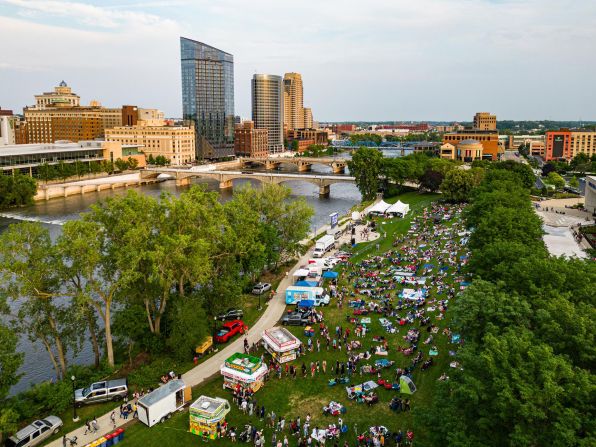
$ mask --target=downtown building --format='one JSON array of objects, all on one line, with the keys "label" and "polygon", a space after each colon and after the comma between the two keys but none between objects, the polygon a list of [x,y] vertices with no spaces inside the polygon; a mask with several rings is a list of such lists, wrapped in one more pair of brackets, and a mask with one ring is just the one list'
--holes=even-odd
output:
[{"label": "downtown building", "polygon": [[[462,159],[466,158],[477,159],[479,155],[481,159],[490,159],[494,161],[499,159],[504,150],[503,146],[499,143],[499,134],[496,125],[496,116],[485,112],[480,112],[475,115],[473,121],[473,127],[443,134],[443,144],[441,152],[442,157],[445,149],[445,158],[450,158],[447,151],[450,150],[453,158],[458,158],[457,154],[469,154],[469,157],[462,155]],[[479,154],[477,147],[472,146],[477,143],[483,147]],[[453,146],[453,150],[446,146],[447,144]],[[463,143],[462,148],[458,147]],[[471,146],[474,150],[470,150]]]},{"label": "downtown building", "polygon": [[197,159],[214,159],[232,156],[234,149],[234,130],[235,126],[234,105],[234,79],[233,56],[225,52],[201,42],[182,37],[180,41],[181,49],[181,59],[183,118],[194,126],[196,139],[195,148],[195,155]]},{"label": "downtown building", "polygon": [[283,84],[281,76],[262,74],[254,74],[252,80],[252,120],[256,129],[267,129],[268,135],[268,150],[270,154],[278,153],[284,151],[284,115]]},{"label": "downtown building", "polygon": [[569,161],[582,152],[589,157],[596,154],[596,132],[585,130],[572,130],[564,128],[557,131],[550,131],[546,132],[545,141],[545,161],[556,160],[564,160]]},{"label": "downtown building", "polygon": [[257,129],[252,121],[244,121],[242,124],[236,124],[234,142],[234,152],[236,156],[243,157],[254,157],[252,158],[266,157],[269,155],[268,144],[268,129]]},{"label": "downtown building", "polygon": [[36,105],[24,108],[23,112],[26,124],[26,142],[31,144],[40,143],[53,143],[57,141],[71,141],[75,142],[94,139],[103,137],[106,129],[122,125],[122,108],[110,108],[102,107],[98,101],[92,101],[89,106],[80,106],[80,96],[73,93],[70,87],[63,81],[51,92],[35,95]]},{"label": "downtown building", "polygon": [[284,108],[284,125],[287,131],[299,129],[312,129],[314,126],[312,111],[310,108],[305,108],[303,102],[303,82],[300,74],[291,72],[284,75],[283,82],[284,94],[283,92]]}]

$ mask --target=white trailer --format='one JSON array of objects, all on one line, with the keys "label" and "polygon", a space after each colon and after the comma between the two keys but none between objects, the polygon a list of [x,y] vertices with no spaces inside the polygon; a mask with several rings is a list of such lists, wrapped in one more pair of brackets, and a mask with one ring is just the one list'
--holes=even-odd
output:
[{"label": "white trailer", "polygon": [[315,248],[313,253],[313,257],[320,258],[330,249],[335,246],[335,240],[334,236],[330,235],[326,235],[315,242]]},{"label": "white trailer", "polygon": [[142,422],[151,427],[159,422],[163,422],[167,419],[174,413],[182,408],[187,402],[191,400],[191,389],[180,379],[175,379],[161,386],[138,400],[138,419]]}]

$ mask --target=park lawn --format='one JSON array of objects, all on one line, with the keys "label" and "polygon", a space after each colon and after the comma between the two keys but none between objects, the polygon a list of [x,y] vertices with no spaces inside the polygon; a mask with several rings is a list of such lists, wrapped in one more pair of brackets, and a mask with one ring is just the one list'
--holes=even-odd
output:
[{"label": "park lawn", "polygon": [[[349,400],[344,385],[340,384],[330,387],[327,381],[335,375],[330,371],[336,360],[345,361],[346,353],[327,349],[322,341],[321,352],[310,352],[293,363],[298,369],[298,379],[271,377],[263,389],[255,395],[258,406],[265,405],[266,414],[273,410],[279,416],[285,416],[288,427],[293,418],[300,416],[303,423],[308,412],[312,417],[312,427],[337,423],[337,417],[322,416],[322,407],[334,400],[346,406],[347,412],[342,416],[344,423],[349,426],[349,439],[352,440],[356,429],[361,432],[375,424],[387,426],[391,431],[413,429],[418,439],[423,437],[424,433],[419,433],[411,412],[395,413],[388,408],[388,404],[397,391],[376,388],[380,401],[372,407]],[[445,336],[441,336],[441,330],[449,325],[449,312],[446,319],[434,322],[440,329],[430,346],[422,343],[427,333],[422,330],[419,346],[426,360],[431,345],[436,345],[440,355],[434,358],[435,364],[425,372],[419,366],[414,370],[413,380],[419,390],[413,396],[401,395],[402,399],[411,397],[411,408],[419,411],[430,405],[437,379],[444,372],[448,372],[450,359],[447,351],[454,349]],[[145,447],[168,445],[190,446],[198,442],[198,438],[188,432],[188,410],[177,414],[163,424],[150,429],[138,422],[128,428],[123,446],[141,446]],[[407,357],[395,350],[398,344],[405,344],[401,338],[415,324],[400,327],[396,334],[388,334],[381,326],[377,315],[371,315],[372,323],[366,337],[358,339],[364,344],[362,350],[376,344],[372,340],[373,335],[384,335],[389,341],[389,359],[395,361],[395,365],[382,371],[382,378],[393,381],[395,368],[410,366],[413,356]],[[412,211],[407,219],[392,219],[384,226],[389,236],[403,234],[408,231],[410,219],[435,199],[438,195],[407,193],[398,198],[410,204]],[[333,334],[335,326],[352,327],[345,317],[352,314],[352,309],[345,307],[339,310],[334,299],[331,306],[324,308],[325,321]],[[223,378],[217,376],[193,389],[193,400],[201,395],[218,396],[231,399],[231,392],[222,389]],[[234,404],[226,420],[241,431],[244,424],[252,423],[261,429],[266,423],[242,414]],[[300,370],[302,363],[310,370],[310,361],[327,360],[327,374],[320,373],[311,378],[309,374],[303,379]],[[357,384],[370,380],[377,381],[377,375],[355,373],[350,384]],[[301,327],[293,327],[289,329],[306,344],[306,340]],[[391,241],[389,237],[380,247],[382,252],[392,249]],[[359,252],[351,261],[356,262],[374,253]],[[340,276],[339,287],[346,285],[351,289],[348,279]],[[230,440],[216,440],[213,445],[228,445]],[[271,441],[271,429],[265,429],[266,441]],[[433,290],[430,298],[444,298]],[[374,355],[367,363],[372,364],[379,356]],[[376,246],[375,241],[358,246]],[[430,262],[439,266],[435,258]]]}]

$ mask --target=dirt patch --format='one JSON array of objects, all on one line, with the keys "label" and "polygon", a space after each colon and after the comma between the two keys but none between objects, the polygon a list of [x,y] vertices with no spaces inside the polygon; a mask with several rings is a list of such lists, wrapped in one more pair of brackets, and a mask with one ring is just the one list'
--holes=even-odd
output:
[{"label": "dirt patch", "polygon": [[306,397],[300,393],[292,393],[289,398],[288,403],[288,408],[299,408],[301,413],[302,414],[306,414],[317,415],[321,413],[323,406],[328,405],[328,399],[321,396],[312,396]]}]

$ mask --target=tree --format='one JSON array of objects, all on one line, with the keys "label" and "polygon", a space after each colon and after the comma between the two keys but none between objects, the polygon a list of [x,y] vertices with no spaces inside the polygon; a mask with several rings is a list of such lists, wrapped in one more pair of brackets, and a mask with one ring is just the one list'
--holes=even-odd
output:
[{"label": "tree", "polygon": [[545,177],[550,173],[552,172],[556,172],[556,168],[553,162],[549,162],[545,164],[544,164],[542,168],[542,176]]},{"label": "tree", "polygon": [[18,429],[19,415],[13,408],[4,408],[0,409],[0,442],[3,441],[4,435],[8,433],[13,433]]},{"label": "tree", "polygon": [[138,161],[137,159],[132,157],[128,157],[127,161],[128,169],[134,170],[135,169],[138,167]]},{"label": "tree", "polygon": [[[0,401],[6,396],[11,387],[17,383],[20,377],[18,371],[23,361],[24,354],[17,351],[18,338],[14,332],[4,325],[0,323]],[[3,431],[0,427],[0,432]]]},{"label": "tree", "polygon": [[363,200],[370,200],[374,199],[379,188],[379,178],[383,156],[379,149],[373,148],[361,147],[352,154],[352,159],[348,161],[348,167],[351,174],[355,177],[357,186],[361,193]]},{"label": "tree", "polygon": [[151,165],[155,164],[155,160],[152,154],[149,154],[147,158],[147,164]]},{"label": "tree", "polygon": [[442,181],[443,183],[444,176],[441,172],[428,168],[420,178],[419,183],[421,189],[425,189],[431,192],[436,192],[440,188]]},{"label": "tree", "polygon": [[441,191],[446,199],[453,202],[463,202],[469,200],[476,183],[472,174],[468,171],[460,169],[454,169],[447,173],[440,187]]},{"label": "tree", "polygon": [[78,331],[78,321],[69,307],[69,301],[65,300],[61,290],[62,282],[57,267],[58,263],[55,250],[48,231],[38,223],[24,222],[9,227],[0,237],[0,292],[3,297],[13,300],[23,300],[16,315],[12,315],[11,321],[16,329],[27,334],[30,341],[40,341],[44,346],[59,377],[65,377],[67,369],[67,352],[69,348],[75,350],[80,346],[80,331]]},{"label": "tree", "polygon": [[190,295],[176,302],[170,316],[173,320],[172,328],[166,343],[170,350],[174,353],[175,357],[181,360],[185,360],[204,339],[210,332],[210,322],[213,318],[207,318],[205,309],[202,305],[200,296],[195,295]]},{"label": "tree", "polygon": [[544,182],[553,185],[557,189],[562,189],[565,185],[565,180],[558,173],[554,172],[550,172]]},{"label": "tree", "polygon": [[507,170],[516,173],[519,179],[522,183],[525,188],[531,188],[535,183],[535,176],[533,172],[531,167],[527,164],[518,162],[513,160],[508,160],[503,162],[493,163],[489,166],[491,170]]},{"label": "tree", "polygon": [[569,183],[570,187],[575,188],[577,189],[579,186],[579,181],[577,177],[578,176],[574,176],[570,179]]},{"label": "tree", "polygon": [[114,163],[117,170],[122,171],[123,171],[127,170],[129,165],[127,161],[123,160],[120,158],[118,158]]},{"label": "tree", "polygon": [[33,203],[33,198],[37,192],[37,184],[34,178],[15,172],[14,175],[6,176],[0,174],[0,208],[28,205]]}]

